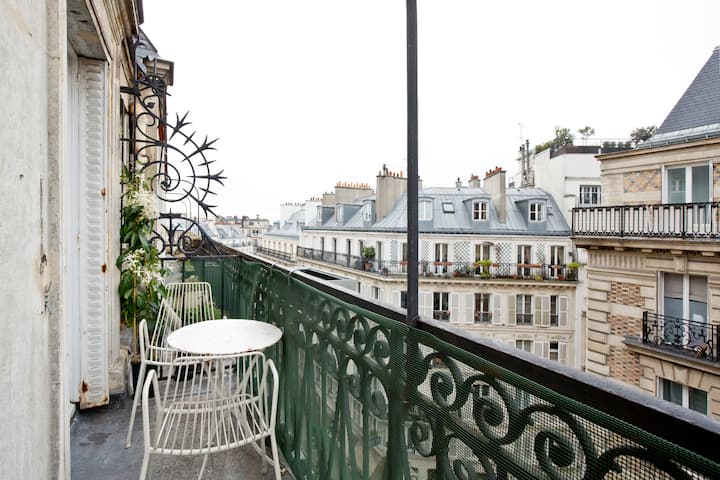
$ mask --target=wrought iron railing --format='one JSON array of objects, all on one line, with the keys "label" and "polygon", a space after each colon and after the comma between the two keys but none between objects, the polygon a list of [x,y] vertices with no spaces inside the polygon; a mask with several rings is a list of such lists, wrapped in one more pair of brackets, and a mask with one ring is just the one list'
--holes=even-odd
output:
[{"label": "wrought iron railing", "polygon": [[643,314],[643,343],[655,345],[659,347],[690,354],[698,358],[707,359],[717,362],[719,358],[717,348],[717,343],[720,336],[720,325],[661,315],[646,310]]},{"label": "wrought iron railing", "polygon": [[574,236],[650,237],[691,238],[720,238],[720,203],[716,202],[702,203],[631,205],[576,208],[572,212],[572,227]]},{"label": "wrought iron railing", "polygon": [[489,341],[473,340],[439,327],[440,322],[420,322],[415,329],[402,323],[404,312],[379,305],[341,289],[336,289],[295,270],[288,270],[243,254],[234,259],[188,259],[183,272],[210,281],[226,315],[268,321],[283,329],[283,339],[267,353],[275,359],[280,371],[280,401],[276,432],[284,455],[296,478],[313,479],[496,479],[704,478],[720,478],[716,446],[720,440],[720,427],[707,417],[617,386],[589,374],[566,369]]},{"label": "wrought iron railing", "polygon": [[264,247],[259,246],[255,248],[256,253],[266,256],[279,259],[288,262],[296,262],[292,254],[287,252],[271,249]]},{"label": "wrought iron railing", "polygon": [[[435,277],[458,278],[470,277],[480,279],[516,279],[577,281],[577,269],[566,265],[501,263],[491,262],[487,263],[479,262],[451,262],[419,261],[418,266],[419,275],[426,277]],[[297,257],[319,261],[387,276],[407,276],[407,261],[366,259],[357,256],[303,247],[297,247]]]}]

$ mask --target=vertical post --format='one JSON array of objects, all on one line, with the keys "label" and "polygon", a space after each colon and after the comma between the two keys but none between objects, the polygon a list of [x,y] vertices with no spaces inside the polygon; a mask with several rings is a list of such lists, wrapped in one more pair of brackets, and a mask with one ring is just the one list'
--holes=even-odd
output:
[{"label": "vertical post", "polygon": [[407,278],[407,312],[406,323],[413,328],[416,324],[418,317],[418,200],[418,111],[417,72],[417,11],[416,0],[406,0],[407,14],[407,169],[408,173],[407,214],[408,271]]}]

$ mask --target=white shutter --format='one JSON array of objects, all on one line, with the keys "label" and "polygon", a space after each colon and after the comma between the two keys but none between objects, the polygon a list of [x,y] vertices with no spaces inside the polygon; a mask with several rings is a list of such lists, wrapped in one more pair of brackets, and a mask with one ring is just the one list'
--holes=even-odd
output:
[{"label": "white shutter", "polygon": [[371,297],[371,290],[370,285],[361,282],[360,287],[360,292],[361,296],[369,298]]},{"label": "white shutter", "polygon": [[108,404],[109,397],[108,360],[108,308],[106,279],[108,238],[105,199],[102,189],[106,188],[105,111],[105,70],[103,62],[79,59],[80,110],[79,115],[80,137],[79,141],[80,191],[79,233],[80,247],[79,290],[80,294],[79,309],[81,331],[80,360],[81,379],[80,390],[80,409]]},{"label": "white shutter", "polygon": [[460,314],[460,303],[459,294],[455,293],[449,293],[450,306],[450,323],[461,323]]},{"label": "white shutter", "polygon": [[566,365],[567,347],[567,343],[565,342],[558,342],[558,362],[563,365]]},{"label": "white shutter", "polygon": [[507,295],[503,295],[505,319],[505,323],[508,325],[516,325],[516,294],[509,294]]},{"label": "white shutter", "polygon": [[568,324],[568,296],[558,296],[558,325],[565,328]]},{"label": "white shutter", "polygon": [[502,302],[505,295],[497,294],[492,294],[492,313],[493,311],[492,320],[492,324],[497,325],[501,325],[505,322],[502,313]]},{"label": "white shutter", "polygon": [[401,305],[401,293],[402,292],[394,290],[396,291],[391,291],[391,303],[392,305],[400,307]]},{"label": "white shutter", "polygon": [[464,302],[461,303],[461,318],[464,323],[470,324],[474,323],[474,294],[470,293],[464,295]]},{"label": "white shutter", "polygon": [[433,318],[433,301],[431,292],[419,292],[419,313],[422,318],[431,319]]},{"label": "white shutter", "polygon": [[535,320],[536,325],[547,327],[550,323],[549,316],[550,318],[550,297],[547,295],[540,296],[535,296],[534,298],[536,315]]},{"label": "white shutter", "polygon": [[378,299],[377,297],[378,302],[383,303],[384,303],[385,292],[383,288],[378,287]]},{"label": "white shutter", "polygon": [[536,342],[538,341],[534,342],[534,354],[543,358],[548,358],[549,356],[549,343],[547,342]]}]

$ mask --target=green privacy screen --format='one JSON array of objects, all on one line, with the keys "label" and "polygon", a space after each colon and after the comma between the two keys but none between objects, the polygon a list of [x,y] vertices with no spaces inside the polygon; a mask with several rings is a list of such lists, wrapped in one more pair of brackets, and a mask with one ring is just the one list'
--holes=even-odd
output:
[{"label": "green privacy screen", "polygon": [[435,337],[322,292],[283,271],[240,258],[187,261],[183,270],[186,277],[195,276],[212,284],[215,301],[228,318],[250,318],[273,323],[283,330],[283,340],[268,353],[277,363],[281,380],[276,434],[284,455],[297,479],[394,479],[421,480],[448,479],[720,479],[720,464],[709,460],[553,391]]}]

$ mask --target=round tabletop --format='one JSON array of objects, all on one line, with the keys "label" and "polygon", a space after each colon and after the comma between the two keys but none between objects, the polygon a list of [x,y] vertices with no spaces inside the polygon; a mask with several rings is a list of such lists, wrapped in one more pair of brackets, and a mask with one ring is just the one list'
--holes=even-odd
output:
[{"label": "round tabletop", "polygon": [[167,342],[170,347],[187,353],[199,355],[211,354],[216,355],[226,355],[262,350],[278,342],[282,336],[282,330],[271,324],[254,320],[236,319],[222,319],[205,321],[191,324],[174,331],[168,335]]}]

